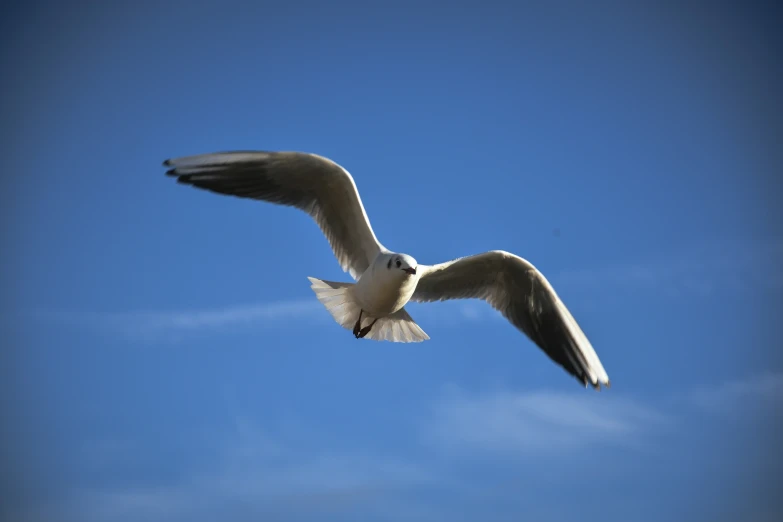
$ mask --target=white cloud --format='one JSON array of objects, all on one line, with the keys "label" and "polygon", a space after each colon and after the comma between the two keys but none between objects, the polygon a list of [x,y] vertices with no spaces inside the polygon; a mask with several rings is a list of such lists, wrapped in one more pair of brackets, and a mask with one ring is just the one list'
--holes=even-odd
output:
[{"label": "white cloud", "polygon": [[729,380],[715,387],[707,387],[696,390],[690,394],[691,401],[697,406],[709,411],[721,413],[733,412],[748,405],[766,404],[770,403],[779,404],[783,403],[783,372],[767,372],[750,378]]},{"label": "white cloud", "polygon": [[[424,444],[404,454],[391,454],[383,450],[369,451],[346,444],[336,447],[328,442],[329,434],[316,433],[297,423],[265,428],[250,416],[236,412],[227,432],[208,441],[199,467],[166,483],[137,481],[135,486],[123,485],[121,476],[112,486],[94,486],[76,491],[69,505],[49,508],[62,520],[96,521],[100,520],[189,522],[227,517],[233,520],[304,520],[331,514],[337,518],[349,515],[376,520],[454,520],[455,510],[417,502],[416,492],[426,490],[451,495],[473,495],[471,502],[477,502],[483,493],[466,475],[464,470],[519,457],[526,468],[535,457],[545,459],[546,466],[536,468],[534,480],[553,480],[566,469],[581,467],[598,475],[600,466],[617,466],[617,447],[646,452],[666,451],[654,438],[669,431],[675,420],[636,400],[612,390],[600,393],[584,390],[569,392],[499,390],[472,392],[453,387],[434,397],[418,428],[399,437]],[[757,381],[723,385],[719,395],[747,397],[753,395],[780,396],[780,374]],[[122,459],[130,460],[145,449],[127,441],[95,444],[94,448],[107,470],[115,469]],[[502,480],[527,480],[526,475],[515,475]]]},{"label": "white cloud", "polygon": [[[56,512],[78,514],[80,520],[156,521],[203,520],[227,516],[233,520],[268,518],[291,520],[333,512],[373,511],[375,503],[383,504],[394,498],[399,491],[444,483],[431,470],[415,461],[386,454],[324,448],[312,449],[290,442],[289,438],[271,436],[247,416],[236,416],[233,431],[214,443],[215,459],[206,458],[202,468],[171,482],[154,486],[94,487],[75,490],[67,506],[57,506]],[[96,446],[100,452],[103,447],[122,448],[128,460],[144,449],[127,444],[101,443]]]},{"label": "white cloud", "polygon": [[471,302],[467,302],[462,304],[461,309],[461,313],[463,318],[469,320],[478,320],[481,316],[481,312],[475,304]]},{"label": "white cloud", "polygon": [[308,316],[319,318],[318,313],[323,307],[316,299],[307,299],[258,304],[239,305],[206,310],[156,311],[110,312],[46,311],[38,314],[48,320],[120,334],[134,339],[178,341],[187,334],[209,330],[227,331],[232,329],[269,324],[274,321],[297,319]]},{"label": "white cloud", "polygon": [[552,277],[552,281],[557,287],[570,286],[592,290],[613,286],[626,289],[644,289],[664,292],[670,296],[691,295],[706,297],[716,292],[745,292],[753,290],[777,291],[783,288],[783,238],[756,240],[750,239],[697,242],[679,251],[661,253],[646,259],[615,264],[608,266],[565,271]]},{"label": "white cloud", "polygon": [[499,314],[488,304],[479,300],[472,299],[468,300],[454,300],[428,303],[410,302],[406,305],[406,309],[422,328],[427,329],[427,325],[437,324],[452,327],[458,327],[468,322],[473,322],[486,319]]},{"label": "white cloud", "polygon": [[[155,310],[120,312],[68,311],[39,310],[35,315],[40,319],[119,335],[136,340],[152,342],[179,342],[191,334],[209,331],[226,333],[248,328],[271,325],[283,321],[289,321],[306,318],[310,321],[332,323],[330,315],[314,297],[306,299],[230,306],[203,310]],[[426,323],[435,322],[453,327],[461,326],[466,321],[474,321],[488,317],[500,316],[484,302],[459,300],[440,303],[410,303],[406,306],[416,320],[426,328]]]},{"label": "white cloud", "polygon": [[449,450],[480,450],[505,454],[565,450],[591,444],[624,441],[649,429],[667,423],[665,417],[633,400],[608,394],[582,393],[518,392],[501,391],[488,393],[468,394],[461,391],[453,391],[436,403],[431,424],[426,427],[425,436],[429,441]]}]

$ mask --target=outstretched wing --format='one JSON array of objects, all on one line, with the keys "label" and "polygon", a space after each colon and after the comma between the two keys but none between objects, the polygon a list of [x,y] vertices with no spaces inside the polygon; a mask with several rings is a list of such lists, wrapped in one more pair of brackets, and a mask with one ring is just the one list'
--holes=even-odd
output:
[{"label": "outstretched wing", "polygon": [[470,298],[477,298],[486,301],[533,341],[553,360],[584,384],[600,390],[600,385],[610,386],[609,379],[593,347],[545,277],[529,262],[508,252],[492,251],[481,254],[462,258],[434,266],[418,265],[422,272],[412,300],[423,302]]},{"label": "outstretched wing", "polygon": [[260,200],[301,209],[313,217],[328,240],[341,267],[355,279],[364,272],[384,247],[379,243],[372,229],[353,179],[347,171],[331,160],[310,153],[247,151],[205,154],[165,160],[164,166],[169,167],[168,175],[177,177],[177,181],[217,193]]}]

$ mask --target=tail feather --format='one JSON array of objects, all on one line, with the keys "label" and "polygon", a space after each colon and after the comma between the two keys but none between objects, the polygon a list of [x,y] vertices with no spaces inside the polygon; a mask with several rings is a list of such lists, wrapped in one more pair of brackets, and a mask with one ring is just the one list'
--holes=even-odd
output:
[{"label": "tail feather", "polygon": [[415,322],[404,308],[387,317],[379,318],[365,338],[376,340],[384,340],[394,342],[420,342],[431,339]]},{"label": "tail feather", "polygon": [[352,293],[353,283],[348,283],[325,281],[317,279],[312,277],[308,277],[312,288],[318,299],[326,308],[338,324],[347,329],[352,330],[355,324],[358,319],[361,308],[355,300]]},{"label": "tail feather", "polygon": [[[352,331],[360,315],[361,307],[353,296],[352,288],[356,284],[321,280],[308,276],[312,288],[318,299],[325,307],[340,326]],[[379,317],[365,338],[380,341],[384,340],[394,342],[419,342],[430,339],[428,335],[421,329],[403,308],[388,317]],[[367,326],[375,319],[368,315],[362,315],[362,326]]]}]

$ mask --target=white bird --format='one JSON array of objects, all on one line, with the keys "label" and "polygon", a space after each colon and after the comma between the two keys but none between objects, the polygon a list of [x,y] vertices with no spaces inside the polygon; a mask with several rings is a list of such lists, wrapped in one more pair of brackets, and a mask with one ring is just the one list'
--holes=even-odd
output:
[{"label": "white bird", "polygon": [[431,266],[420,264],[410,255],[389,251],[376,238],[351,175],[337,163],[315,154],[299,152],[236,151],[197,155],[166,160],[167,174],[176,177],[178,182],[222,194],[255,199],[298,208],[309,214],[316,222],[328,240],[341,267],[355,279],[355,283],[325,281],[310,277],[311,287],[319,300],[342,327],[352,330],[355,337],[396,342],[419,342],[430,338],[403,308],[409,301],[426,302],[468,298],[477,298],[486,301],[525,334],[553,360],[586,386],[590,385],[599,390],[602,385],[609,387],[610,381],[593,347],[545,277],[528,261],[505,251],[491,251]]}]

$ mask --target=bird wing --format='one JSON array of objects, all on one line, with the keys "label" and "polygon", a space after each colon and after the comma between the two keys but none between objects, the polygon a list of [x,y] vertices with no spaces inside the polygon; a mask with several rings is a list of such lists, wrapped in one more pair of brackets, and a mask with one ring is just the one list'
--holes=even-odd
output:
[{"label": "bird wing", "polygon": [[197,155],[165,160],[164,166],[169,167],[168,175],[177,177],[177,181],[217,193],[260,200],[301,209],[313,217],[328,240],[341,267],[355,279],[368,268],[379,252],[386,249],[378,241],[373,231],[353,179],[345,169],[329,159],[308,153],[294,152],[239,151]]},{"label": "bird wing", "polygon": [[412,297],[413,301],[428,302],[454,299],[477,298],[486,301],[533,341],[553,360],[584,384],[600,390],[600,385],[610,386],[609,379],[593,347],[545,277],[529,262],[508,252],[492,251],[432,266],[419,265],[418,269],[422,271],[417,287]]}]

